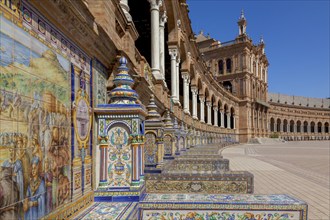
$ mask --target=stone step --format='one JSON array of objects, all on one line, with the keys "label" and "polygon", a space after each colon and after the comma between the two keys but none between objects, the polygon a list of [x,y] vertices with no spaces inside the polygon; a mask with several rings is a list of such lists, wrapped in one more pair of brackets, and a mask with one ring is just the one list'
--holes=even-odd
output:
[{"label": "stone step", "polygon": [[157,219],[171,219],[175,217],[179,219],[279,219],[302,220],[308,220],[307,212],[308,206],[305,202],[287,195],[268,195],[232,194],[184,194],[147,194],[139,204],[140,215],[141,219],[153,219],[152,216],[157,216]]},{"label": "stone step", "polygon": [[203,174],[218,174],[223,173],[227,171],[229,171],[229,160],[227,159],[217,159],[219,158],[214,159],[210,158],[204,159],[196,158],[190,159],[184,158],[186,159],[179,159],[171,161],[171,163],[166,164],[163,168],[163,173],[178,173],[176,174],[183,173],[190,173],[194,174],[198,173]]},{"label": "stone step", "polygon": [[253,174],[245,171],[229,171],[222,174],[217,174],[207,173],[203,174],[199,173],[190,173],[178,174],[172,173],[150,174],[149,173],[145,174],[146,188],[146,193],[211,193],[213,194],[230,193],[236,194],[241,193],[253,193]]}]

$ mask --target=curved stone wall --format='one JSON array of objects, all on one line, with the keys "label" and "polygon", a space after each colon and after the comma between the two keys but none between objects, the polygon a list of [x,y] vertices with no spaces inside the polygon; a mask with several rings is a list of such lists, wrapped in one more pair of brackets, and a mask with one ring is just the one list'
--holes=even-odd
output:
[{"label": "curved stone wall", "polygon": [[301,97],[291,96],[279,94],[269,94],[269,99],[270,107],[268,117],[268,136],[273,137],[277,137],[277,136],[286,140],[329,140],[329,130],[330,116],[329,99],[324,99]]}]

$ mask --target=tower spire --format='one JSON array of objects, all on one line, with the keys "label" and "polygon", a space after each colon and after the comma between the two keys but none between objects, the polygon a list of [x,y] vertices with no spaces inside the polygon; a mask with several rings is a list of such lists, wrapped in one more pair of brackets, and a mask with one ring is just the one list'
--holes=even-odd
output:
[{"label": "tower spire", "polygon": [[242,8],[240,18],[239,19],[241,20],[245,19],[244,14],[244,10]]},{"label": "tower spire", "polygon": [[239,35],[244,35],[246,34],[246,30],[247,22],[245,18],[243,9],[242,8],[241,14],[237,23],[238,23],[239,31]]}]

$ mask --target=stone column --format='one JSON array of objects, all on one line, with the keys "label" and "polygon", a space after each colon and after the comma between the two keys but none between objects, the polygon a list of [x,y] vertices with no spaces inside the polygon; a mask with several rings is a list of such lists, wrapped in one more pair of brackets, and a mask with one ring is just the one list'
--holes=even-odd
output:
[{"label": "stone column", "polygon": [[211,101],[207,101],[206,103],[207,107],[207,124],[212,125],[211,118],[211,108],[212,104]]},{"label": "stone column", "polygon": [[126,17],[128,21],[132,21],[132,18],[130,14],[129,13],[129,9],[130,11],[128,4],[128,0],[120,0],[120,5],[122,9],[123,10]]},{"label": "stone column", "polygon": [[165,78],[165,49],[164,34],[165,24],[167,21],[167,17],[166,12],[165,10],[160,18],[159,25],[159,26],[160,48],[160,72],[163,78],[164,80]]},{"label": "stone column", "polygon": [[188,72],[182,72],[183,86],[183,94],[184,92],[183,97],[184,95],[183,100],[184,104],[183,102],[184,107],[183,109],[186,114],[190,114],[189,103],[189,90],[190,76]]},{"label": "stone column", "polygon": [[278,123],[274,122],[274,132],[277,132],[277,124]]},{"label": "stone column", "polygon": [[226,113],[227,117],[227,128],[231,128],[230,117],[231,116],[230,112],[228,112]]},{"label": "stone column", "polygon": [[237,116],[233,115],[233,129],[236,129],[236,117]]},{"label": "stone column", "polygon": [[179,66],[180,62],[180,58],[177,58],[176,69],[176,92],[177,102],[180,103],[180,95],[179,84],[180,86],[179,79],[180,71]]},{"label": "stone column", "polygon": [[221,128],[224,128],[224,112],[220,110],[221,122]]},{"label": "stone column", "polygon": [[218,108],[217,107],[213,107],[214,115],[214,126],[218,126]]},{"label": "stone column", "polygon": [[159,30],[159,9],[162,4],[162,0],[148,0],[151,6],[151,10],[150,8],[151,14],[151,59],[152,73],[156,79],[157,80],[161,80],[163,79],[161,75],[160,74],[160,64],[159,60],[160,56],[160,50],[159,45],[160,47]]},{"label": "stone column", "polygon": [[205,122],[204,119],[204,107],[205,97],[202,95],[199,96],[200,102],[200,120],[201,122]]},{"label": "stone column", "polygon": [[177,93],[177,84],[179,84],[176,80],[176,72],[177,70],[176,65],[177,53],[177,49],[175,48],[176,49],[171,49],[170,48],[169,53],[171,57],[171,97],[174,102],[178,100]]},{"label": "stone column", "polygon": [[193,103],[192,116],[194,119],[198,119],[197,112],[197,99],[198,91],[197,87],[193,86],[195,87],[191,87],[191,90],[193,95],[192,99],[193,97],[192,101]]}]

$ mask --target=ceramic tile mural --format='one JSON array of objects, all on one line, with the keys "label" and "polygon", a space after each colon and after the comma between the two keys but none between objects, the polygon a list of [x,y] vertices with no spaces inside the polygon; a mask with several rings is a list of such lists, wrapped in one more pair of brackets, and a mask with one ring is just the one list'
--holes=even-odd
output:
[{"label": "ceramic tile mural", "polygon": [[109,186],[126,187],[130,186],[131,180],[131,164],[132,158],[130,144],[128,143],[129,133],[124,127],[115,127],[111,128],[108,132],[109,142],[110,146],[108,154],[109,158],[108,166],[108,170]]},{"label": "ceramic tile mural", "polygon": [[[1,23],[1,30],[0,34],[1,42],[0,84],[1,90],[0,98],[1,102],[0,118],[1,122],[0,133],[0,159],[2,179],[1,187],[8,195],[4,196],[5,204],[1,206],[8,206],[13,202],[18,202],[23,206],[15,217],[29,219],[40,218],[68,200],[70,193],[70,126],[70,66],[70,62],[44,45],[24,31],[0,15]],[[8,177],[14,174],[14,178]],[[19,195],[13,198],[15,194]]]},{"label": "ceramic tile mural", "polygon": [[211,210],[207,211],[201,210],[142,210],[142,219],[151,220],[170,220],[174,219],[187,220],[195,219],[204,220],[228,219],[233,220],[257,219],[278,220],[300,220],[300,215],[298,211],[247,211],[229,210],[231,211]]},{"label": "ceramic tile mural", "polygon": [[171,155],[172,153],[172,140],[171,136],[167,135],[165,135],[164,138],[164,153],[167,155]]},{"label": "ceramic tile mural", "polygon": [[144,153],[145,159],[145,164],[148,165],[155,165],[157,161],[157,152],[156,137],[154,133],[148,133],[144,136],[146,136],[145,149],[145,155]]},{"label": "ceramic tile mural", "polygon": [[93,79],[94,77],[93,87],[95,92],[94,93],[94,106],[96,106],[99,104],[104,104],[108,103],[107,96],[106,91],[107,93],[107,87],[106,89],[107,81],[107,72],[105,68],[101,63],[96,60],[93,60]]},{"label": "ceramic tile mural", "polygon": [[[24,13],[19,13],[22,18],[15,22],[2,12],[3,8],[1,8],[0,19],[0,159],[0,219],[38,219],[52,212],[62,205],[71,201],[71,85],[71,69],[73,53],[69,56],[56,49],[58,45],[48,43],[52,40],[57,40],[53,37],[48,39],[50,30],[56,34],[54,29],[44,20],[28,7],[26,2],[12,1],[12,8],[19,3]],[[75,62],[88,72],[89,66],[84,54],[80,53],[80,58]],[[78,56],[79,49],[74,56]],[[36,23],[37,29],[33,28]]]}]

